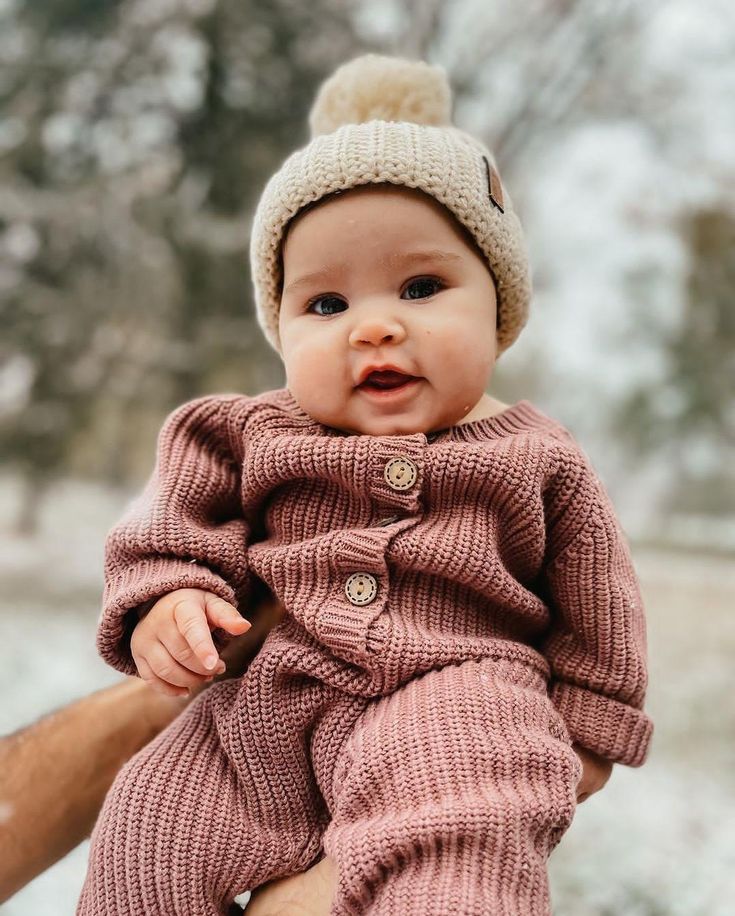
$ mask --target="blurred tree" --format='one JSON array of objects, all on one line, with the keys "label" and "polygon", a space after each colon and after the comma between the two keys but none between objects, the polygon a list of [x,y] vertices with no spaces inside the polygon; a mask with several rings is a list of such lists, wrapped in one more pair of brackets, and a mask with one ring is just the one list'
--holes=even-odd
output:
[{"label": "blurred tree", "polygon": [[[282,384],[280,363],[261,340],[251,308],[247,247],[251,209],[266,179],[289,152],[309,139],[305,116],[319,82],[341,61],[357,52],[351,1],[321,0],[306,5],[284,0],[106,0],[54,0],[0,7],[0,104],[6,125],[16,125],[0,155],[0,304],[4,324],[1,357],[8,372],[21,363],[27,369],[0,402],[0,459],[21,470],[28,485],[17,527],[31,531],[42,490],[55,476],[70,471],[117,481],[141,477],[150,470],[152,443],[163,412],[180,401],[212,389],[253,391]],[[141,432],[131,444],[130,428]]]},{"label": "blurred tree", "polygon": [[689,253],[685,306],[681,321],[673,332],[664,332],[657,325],[644,324],[644,332],[662,349],[665,368],[659,385],[636,388],[619,406],[615,421],[615,432],[629,443],[632,453],[640,457],[653,454],[668,465],[676,482],[667,499],[666,510],[687,514],[705,513],[715,515],[735,515],[735,403],[732,398],[735,375],[735,311],[731,303],[735,286],[735,216],[721,209],[705,209],[684,216],[680,227]]}]

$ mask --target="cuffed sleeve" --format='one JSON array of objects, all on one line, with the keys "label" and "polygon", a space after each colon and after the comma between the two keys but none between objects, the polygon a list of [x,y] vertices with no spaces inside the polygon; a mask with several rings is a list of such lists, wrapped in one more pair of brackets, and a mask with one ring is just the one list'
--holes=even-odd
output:
[{"label": "cuffed sleeve", "polygon": [[[241,465],[234,447],[237,438],[230,424],[230,412],[237,395],[220,395],[195,399],[177,408],[167,417],[159,434],[155,468],[141,495],[131,503],[121,520],[108,532],[105,547],[103,600],[97,635],[97,647],[104,660],[127,675],[137,673],[128,644],[141,606],[179,588],[198,588],[213,592],[238,608],[248,595],[252,584],[246,558],[249,527],[243,517],[240,490]],[[222,645],[227,635],[215,630],[215,641]]]},{"label": "cuffed sleeve", "polygon": [[634,767],[644,764],[653,732],[653,723],[643,710],[647,681],[647,640],[644,607],[629,548],[606,491],[583,452],[566,453],[549,500],[547,558],[543,578],[544,593],[553,615],[550,628],[540,648],[551,666],[550,698],[564,719],[573,740],[609,760]]}]

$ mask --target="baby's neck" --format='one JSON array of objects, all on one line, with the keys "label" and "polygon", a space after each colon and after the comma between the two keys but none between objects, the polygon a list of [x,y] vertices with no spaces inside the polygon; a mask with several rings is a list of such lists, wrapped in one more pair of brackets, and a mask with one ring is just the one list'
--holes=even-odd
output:
[{"label": "baby's neck", "polygon": [[460,425],[482,419],[491,417],[507,409],[510,405],[500,401],[486,393],[470,412],[465,417],[458,421],[455,425]]}]

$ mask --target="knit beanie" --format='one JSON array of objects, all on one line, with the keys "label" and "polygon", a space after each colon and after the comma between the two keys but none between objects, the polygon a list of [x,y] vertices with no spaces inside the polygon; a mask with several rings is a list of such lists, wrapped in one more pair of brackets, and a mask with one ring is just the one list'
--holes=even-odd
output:
[{"label": "knit beanie", "polygon": [[251,231],[250,260],[257,319],[269,343],[281,355],[278,322],[282,281],[281,247],[289,221],[305,208],[328,196],[362,185],[387,183],[419,189],[442,203],[469,233],[495,280],[497,301],[497,355],[513,344],[527,320],[531,290],[530,272],[522,229],[506,187],[502,185],[492,153],[479,140],[451,125],[451,91],[444,69],[424,62],[367,53],[340,66],[320,87],[309,116],[312,141],[289,156],[277,172],[269,179],[255,210]]}]

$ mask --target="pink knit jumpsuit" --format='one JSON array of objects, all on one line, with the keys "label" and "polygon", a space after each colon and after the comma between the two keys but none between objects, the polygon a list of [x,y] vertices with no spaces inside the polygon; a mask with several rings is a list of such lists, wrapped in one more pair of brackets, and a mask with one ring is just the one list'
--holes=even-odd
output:
[{"label": "pink knit jumpsuit", "polygon": [[629,550],[600,481],[568,432],[525,400],[497,415],[427,435],[357,436],[321,425],[303,412],[286,388],[259,395],[218,395],[190,401],[169,415],[160,435],[156,468],[145,490],[107,537],[104,604],[97,641],[103,656],[121,671],[134,674],[128,639],[140,604],[178,588],[203,587],[236,604],[247,617],[256,588],[264,583],[287,610],[241,678],[213,684],[119,772],[95,828],[78,916],[212,916],[226,912],[234,896],[276,877],[304,871],[325,853],[337,862],[338,882],[331,914],[549,916],[547,858],[573,819],[582,767],[571,741],[627,766],[640,766],[647,756],[653,725],[642,709],[647,682],[645,619]]}]

